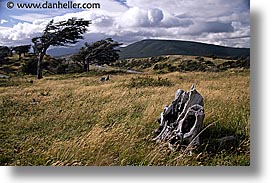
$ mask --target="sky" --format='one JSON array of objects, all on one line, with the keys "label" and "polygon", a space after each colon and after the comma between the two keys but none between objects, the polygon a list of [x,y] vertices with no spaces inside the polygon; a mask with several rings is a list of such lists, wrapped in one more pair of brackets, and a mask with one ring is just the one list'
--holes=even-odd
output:
[{"label": "sky", "polygon": [[[84,36],[85,40],[78,42],[79,45],[85,42],[91,42],[110,37],[126,45],[138,41],[145,39],[163,39],[193,41],[232,47],[250,47],[250,5],[249,0],[153,0],[70,0],[77,3],[100,3],[100,9],[18,9],[15,3],[45,3],[47,0],[13,0],[15,6],[11,9],[7,9],[7,4],[10,0],[0,0],[0,45],[12,46],[26,44],[30,44],[33,37],[41,35],[44,28],[50,20],[59,21],[74,17],[82,18],[86,20],[91,20],[92,23]],[[48,0],[48,3],[55,3],[59,0]],[[68,2],[64,0],[59,2]]]}]

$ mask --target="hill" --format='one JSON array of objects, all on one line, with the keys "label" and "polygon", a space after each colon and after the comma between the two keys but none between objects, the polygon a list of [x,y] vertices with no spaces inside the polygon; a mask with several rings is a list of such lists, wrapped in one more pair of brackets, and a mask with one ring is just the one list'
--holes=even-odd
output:
[{"label": "hill", "polygon": [[65,57],[73,54],[78,52],[81,49],[78,47],[60,47],[58,48],[54,48],[47,51],[47,55],[48,54],[54,57]]},{"label": "hill", "polygon": [[[214,55],[218,57],[240,57],[244,56],[245,57],[250,55],[250,48],[236,48],[207,44],[203,43],[186,41],[168,40],[160,40],[148,39],[146,40],[139,41],[122,48],[120,48],[120,59],[135,58],[142,58],[158,56],[167,55],[181,55],[204,56],[212,56]],[[55,48],[48,50],[47,54],[56,57],[62,57],[73,54],[79,51],[80,47],[61,47],[59,48]]]},{"label": "hill", "polygon": [[128,45],[127,47],[121,48],[120,57],[121,59],[132,58],[142,58],[158,56],[165,55],[183,55],[204,56],[208,56],[212,55],[219,57],[240,57],[245,56],[245,57],[250,55],[250,48],[237,48],[227,47],[215,45],[196,42],[185,41],[169,40],[159,40],[147,39],[149,40],[144,40]]}]

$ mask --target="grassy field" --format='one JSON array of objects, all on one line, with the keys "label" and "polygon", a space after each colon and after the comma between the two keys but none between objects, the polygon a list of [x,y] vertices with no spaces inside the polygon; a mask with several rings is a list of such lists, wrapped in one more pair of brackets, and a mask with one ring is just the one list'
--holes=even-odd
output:
[{"label": "grassy field", "polygon": [[[0,81],[0,165],[135,165],[139,166],[158,165],[180,165],[184,166],[223,165],[250,165],[250,115],[249,70],[223,72],[213,73],[207,72],[171,73],[158,75],[154,74],[142,75],[129,74],[111,75],[110,81],[100,82],[100,76],[84,74],[46,76],[41,81],[29,76]],[[171,151],[166,144],[157,143],[151,140],[154,136],[154,130],[158,128],[157,119],[164,106],[169,104],[173,100],[176,90],[180,88],[188,90],[194,82],[205,101],[205,114],[204,127],[210,124],[215,123],[201,134],[202,144],[194,150],[191,156],[186,155],[184,151]],[[234,135],[235,139],[221,144],[214,139]],[[162,82],[158,82],[158,77],[162,78]]]}]

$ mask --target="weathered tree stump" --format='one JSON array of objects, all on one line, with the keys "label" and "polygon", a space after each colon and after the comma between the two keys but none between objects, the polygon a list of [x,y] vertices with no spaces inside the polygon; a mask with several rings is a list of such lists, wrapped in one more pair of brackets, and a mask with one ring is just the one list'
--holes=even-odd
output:
[{"label": "weathered tree stump", "polygon": [[158,121],[160,125],[156,132],[156,136],[153,140],[168,142],[170,147],[177,146],[188,146],[199,145],[200,141],[199,140],[199,133],[201,130],[204,117],[204,105],[203,98],[200,93],[198,93],[194,85],[190,88],[190,91],[186,92],[181,89],[177,90],[176,94],[174,99],[170,105],[165,107],[163,112],[160,115]]},{"label": "weathered tree stump", "polygon": [[100,82],[101,80],[102,82],[110,80],[110,75],[108,75],[105,77],[100,78]]}]

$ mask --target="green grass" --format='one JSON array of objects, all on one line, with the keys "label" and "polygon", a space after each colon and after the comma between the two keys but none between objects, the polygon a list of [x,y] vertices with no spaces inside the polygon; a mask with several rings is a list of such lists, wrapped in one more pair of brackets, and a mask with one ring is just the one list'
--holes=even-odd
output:
[{"label": "green grass", "polygon": [[[225,165],[229,166],[250,165],[250,140],[249,71],[241,71],[213,73],[203,72],[177,73],[179,72],[160,75],[151,74],[142,76],[127,74],[121,74],[111,75],[111,80],[106,82],[100,82],[100,77],[95,74],[73,74],[50,76],[45,77],[41,80],[37,80],[33,77],[15,78],[4,81],[0,88],[0,165],[131,165],[140,166],[157,165],[206,166]],[[201,134],[202,144],[194,149],[192,156],[189,156],[182,150],[172,152],[165,144],[153,142],[154,131],[158,126],[157,119],[164,106],[170,104],[177,89],[181,88],[185,90],[189,89],[194,82],[198,90],[205,99],[205,114],[204,127],[215,122],[215,124],[207,129]],[[233,135],[236,139],[219,144],[215,139]],[[158,84],[159,80],[168,81],[173,84]],[[140,84],[130,87],[133,81]]]},{"label": "green grass", "polygon": [[153,87],[168,86],[168,87],[173,85],[173,84],[168,78],[162,79],[164,78],[159,77],[156,79],[152,77],[148,76],[146,77],[137,77],[131,78],[130,82],[127,86],[130,88],[134,88],[147,87]]}]

